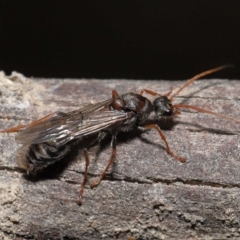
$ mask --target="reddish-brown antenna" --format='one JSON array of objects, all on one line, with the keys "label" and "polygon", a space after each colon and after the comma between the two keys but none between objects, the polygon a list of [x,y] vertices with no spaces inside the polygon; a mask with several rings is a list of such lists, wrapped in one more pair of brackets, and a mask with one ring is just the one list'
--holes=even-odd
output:
[{"label": "reddish-brown antenna", "polygon": [[175,96],[176,96],[185,88],[196,80],[198,80],[200,78],[210,74],[221,70],[229,67],[235,67],[232,65],[224,65],[222,66],[208,70],[196,75],[192,78],[190,79],[179,88],[176,92],[171,95],[170,100],[172,101]]},{"label": "reddish-brown antenna", "polygon": [[[175,93],[171,95],[170,100],[172,101],[174,97],[178,95],[181,91],[196,80],[202,77],[210,74],[221,70],[230,67],[234,67],[231,65],[224,65],[219,67],[205,71],[197,75],[190,79],[179,88]],[[206,109],[200,108],[196,106],[185,104],[174,104],[173,106],[176,110],[181,108],[190,109],[196,110],[196,111],[205,113],[209,114],[232,121],[240,122],[240,120],[235,118],[229,117],[225,115],[213,112],[213,111]]]}]

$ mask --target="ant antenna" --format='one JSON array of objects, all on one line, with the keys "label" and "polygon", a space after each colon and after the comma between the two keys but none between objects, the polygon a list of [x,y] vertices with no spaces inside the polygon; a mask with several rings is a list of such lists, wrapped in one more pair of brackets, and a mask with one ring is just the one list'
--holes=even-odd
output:
[{"label": "ant antenna", "polygon": [[[172,101],[175,96],[177,95],[185,88],[196,80],[202,77],[210,74],[221,70],[230,67],[235,67],[232,65],[224,65],[219,67],[205,71],[197,75],[190,79],[179,88],[175,93],[171,95],[170,100]],[[229,117],[225,115],[213,112],[213,111],[206,109],[200,108],[196,106],[185,104],[175,104],[172,106],[176,109],[184,108],[187,109],[191,109],[201,112],[209,114],[222,118],[233,121],[240,122],[240,120],[235,118]]]},{"label": "ant antenna", "polygon": [[192,78],[190,79],[181,86],[176,92],[171,95],[170,100],[172,101],[175,96],[176,96],[185,88],[196,80],[197,80],[202,77],[210,74],[221,70],[229,67],[235,67],[232,65],[224,65],[222,66],[208,70],[196,75]]},{"label": "ant antenna", "polygon": [[177,110],[183,108],[187,109],[191,109],[195,110],[199,112],[210,114],[216,116],[220,118],[223,118],[231,121],[240,122],[240,120],[232,117],[229,117],[225,115],[217,113],[207,109],[197,107],[192,105],[184,104],[176,104],[172,106]]}]

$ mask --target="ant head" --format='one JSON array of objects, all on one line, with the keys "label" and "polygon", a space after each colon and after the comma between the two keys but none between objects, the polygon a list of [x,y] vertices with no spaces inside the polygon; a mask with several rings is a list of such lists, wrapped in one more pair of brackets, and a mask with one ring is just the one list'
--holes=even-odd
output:
[{"label": "ant head", "polygon": [[[190,108],[198,111],[201,112],[212,114],[216,116],[229,119],[229,118],[220,114],[218,114],[208,110],[199,108],[195,106],[192,106],[184,104],[174,104],[173,106],[172,102],[177,95],[185,88],[196,80],[202,77],[225,68],[230,67],[232,66],[230,65],[224,65],[201,73],[197,75],[190,79],[181,86],[176,92],[172,94],[172,91],[171,91],[165,95],[162,96],[158,94],[154,94],[159,96],[153,101],[153,113],[155,114],[155,118],[166,117],[172,117],[178,114],[180,114],[180,108]],[[232,117],[231,120],[233,120]]]},{"label": "ant head", "polygon": [[168,117],[173,116],[175,112],[172,103],[170,99],[169,99],[165,96],[161,96],[157,98],[153,101],[153,110],[157,116],[157,117],[168,116]]}]

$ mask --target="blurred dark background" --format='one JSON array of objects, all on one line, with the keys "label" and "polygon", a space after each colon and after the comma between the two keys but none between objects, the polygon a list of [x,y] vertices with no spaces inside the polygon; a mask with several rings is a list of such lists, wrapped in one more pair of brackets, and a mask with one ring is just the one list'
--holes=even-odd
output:
[{"label": "blurred dark background", "polygon": [[0,0],[0,68],[8,74],[14,70],[22,73],[27,76],[65,78],[117,78],[140,79],[186,79],[202,71],[224,64],[234,64],[235,68],[218,73],[212,77],[233,78],[240,79],[240,36],[239,31],[240,27],[240,0],[223,1],[201,0],[144,0],[112,1],[107,0],[97,1],[89,0],[85,1],[73,0],[64,1],[60,0]]}]

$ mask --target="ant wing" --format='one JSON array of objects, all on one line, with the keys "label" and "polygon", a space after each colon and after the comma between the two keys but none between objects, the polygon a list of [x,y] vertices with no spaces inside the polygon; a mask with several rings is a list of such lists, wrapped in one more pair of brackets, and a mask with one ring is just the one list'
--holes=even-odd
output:
[{"label": "ant wing", "polygon": [[95,104],[90,104],[76,111],[81,111],[81,113],[89,113],[99,111],[101,110],[109,104],[113,102],[112,101],[115,99],[113,98],[109,99]]},{"label": "ant wing", "polygon": [[128,114],[123,112],[115,111],[100,111],[109,104],[113,101],[110,99],[100,103],[94,104],[89,105],[81,109],[67,113],[58,112],[53,116],[47,119],[32,125],[30,124],[22,131],[16,136],[16,141],[22,144],[34,144],[46,142],[55,142],[56,146],[60,146],[74,139],[89,135],[110,127],[116,124],[120,123],[130,116]]}]

